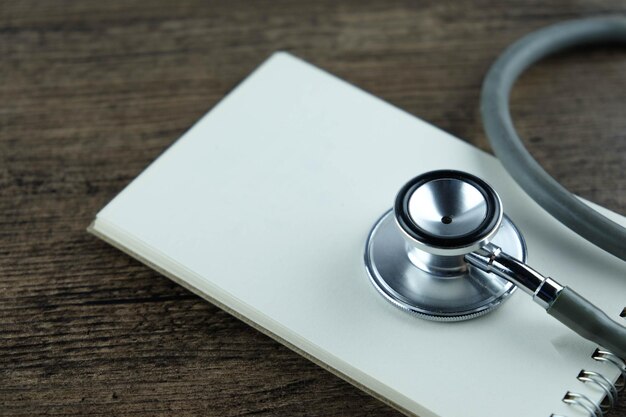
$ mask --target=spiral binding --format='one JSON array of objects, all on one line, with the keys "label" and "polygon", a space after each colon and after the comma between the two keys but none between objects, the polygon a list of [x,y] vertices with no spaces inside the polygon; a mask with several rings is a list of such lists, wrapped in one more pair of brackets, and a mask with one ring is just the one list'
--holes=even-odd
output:
[{"label": "spiral binding", "polygon": [[[626,388],[626,361],[613,353],[598,347],[591,356],[595,360],[617,367],[621,374],[615,383],[612,382],[602,374],[593,371],[581,370],[576,378],[581,382],[593,384],[604,392],[605,396],[602,402],[598,405],[583,394],[568,390],[562,400],[564,402],[571,405],[576,406],[588,412],[590,417],[604,417],[615,405],[618,399],[618,395]],[[626,319],[626,306],[619,315]],[[551,417],[567,417],[561,415],[551,414]]]},{"label": "spiral binding", "polygon": [[596,372],[591,371],[581,370],[577,378],[582,382],[588,383],[587,382],[595,384],[601,388],[605,393],[606,399],[608,399],[608,404],[602,403],[601,402],[600,407],[603,412],[607,412],[615,406],[615,403],[618,396],[618,391],[615,384],[602,375]]}]

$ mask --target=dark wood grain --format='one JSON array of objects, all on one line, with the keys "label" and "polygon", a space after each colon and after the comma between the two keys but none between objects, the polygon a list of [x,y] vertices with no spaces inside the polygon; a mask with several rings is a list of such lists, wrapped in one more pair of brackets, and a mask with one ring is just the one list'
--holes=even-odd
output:
[{"label": "dark wood grain", "polygon": [[[484,149],[488,148],[477,112],[481,80],[491,62],[506,45],[528,31],[559,20],[611,12],[626,13],[626,2],[616,1],[390,1],[154,1],[1,1],[0,11],[0,414],[8,416],[61,415],[171,415],[182,416],[289,415],[396,416],[400,414],[84,232],[97,211],[273,50],[287,50]],[[514,91],[513,112],[517,125],[533,153],[547,170],[576,193],[624,214],[626,210],[626,55],[623,48],[607,47],[571,52],[550,59],[527,72]],[[624,399],[612,416],[626,416]]]}]

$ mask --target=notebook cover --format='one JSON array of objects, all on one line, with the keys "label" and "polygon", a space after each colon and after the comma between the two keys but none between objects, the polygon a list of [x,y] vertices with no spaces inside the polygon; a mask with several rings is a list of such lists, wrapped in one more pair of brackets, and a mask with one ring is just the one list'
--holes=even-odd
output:
[{"label": "notebook cover", "polygon": [[[596,346],[574,334],[544,312],[519,290],[497,311],[475,320],[456,323],[429,322],[400,311],[381,298],[369,282],[363,263],[364,241],[375,220],[391,206],[396,191],[409,179],[423,172],[443,168],[461,169],[486,179],[500,193],[507,213],[524,233],[529,249],[529,264],[578,291],[615,317],[622,311],[626,287],[624,263],[594,247],[554,220],[523,193],[495,158],[406,113],[286,53],[276,53],[246,79],[114,199],[97,216],[90,231],[325,367],[408,414],[443,417],[551,415],[585,416],[583,412],[560,402],[568,388],[600,401],[601,393],[575,379],[581,368],[595,370],[614,380],[618,370],[589,359]],[[620,215],[608,213],[615,221],[626,223]]]}]

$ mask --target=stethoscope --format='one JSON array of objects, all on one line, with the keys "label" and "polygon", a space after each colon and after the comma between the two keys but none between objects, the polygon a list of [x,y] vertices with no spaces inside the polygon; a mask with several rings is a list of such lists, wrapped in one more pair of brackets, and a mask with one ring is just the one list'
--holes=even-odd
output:
[{"label": "stethoscope", "polygon": [[[519,229],[503,211],[501,200],[493,188],[481,179],[468,173],[452,170],[441,170],[424,173],[412,179],[399,190],[392,209],[382,215],[372,228],[366,241],[365,264],[371,282],[381,295],[396,306],[425,319],[441,321],[459,321],[481,316],[497,308],[519,287],[552,316],[582,336],[600,345],[622,358],[626,358],[626,329],[572,289],[544,276],[526,264],[527,253],[524,239]],[[508,94],[515,80],[525,68],[545,56],[574,45],[612,40],[626,41],[626,18],[594,18],[558,24],[531,34],[512,45],[496,62],[489,73],[483,87],[483,117],[488,135],[498,157],[520,185],[552,215],[583,237],[613,254],[626,260],[626,231],[620,226],[608,220],[582,203],[541,169],[524,148],[513,127],[508,108]]]},{"label": "stethoscope", "polygon": [[595,342],[621,357],[626,357],[626,328],[611,319],[602,311],[570,288],[544,276],[526,264],[526,247],[522,234],[512,221],[503,212],[501,200],[493,188],[476,176],[455,170],[440,170],[425,173],[414,178],[404,185],[397,194],[393,207],[376,222],[367,239],[365,254],[366,269],[375,288],[391,303],[422,318],[439,321],[458,321],[478,317],[497,308],[519,287],[552,316],[582,336]]}]

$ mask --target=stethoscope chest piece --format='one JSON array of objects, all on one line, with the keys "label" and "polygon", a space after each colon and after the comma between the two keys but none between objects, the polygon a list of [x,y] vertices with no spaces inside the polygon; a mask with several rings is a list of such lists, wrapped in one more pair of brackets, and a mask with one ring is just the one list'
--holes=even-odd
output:
[{"label": "stethoscope chest piece", "polygon": [[491,187],[477,177],[459,171],[443,170],[429,172],[413,179],[402,188],[396,198],[395,205],[377,221],[369,234],[366,245],[365,258],[366,269],[374,286],[385,298],[396,306],[430,320],[449,321],[465,320],[483,315],[497,307],[514,292],[516,286],[508,280],[475,267],[466,261],[465,255],[490,243],[522,261],[526,261],[526,248],[522,235],[508,217],[503,214],[499,197]]}]

